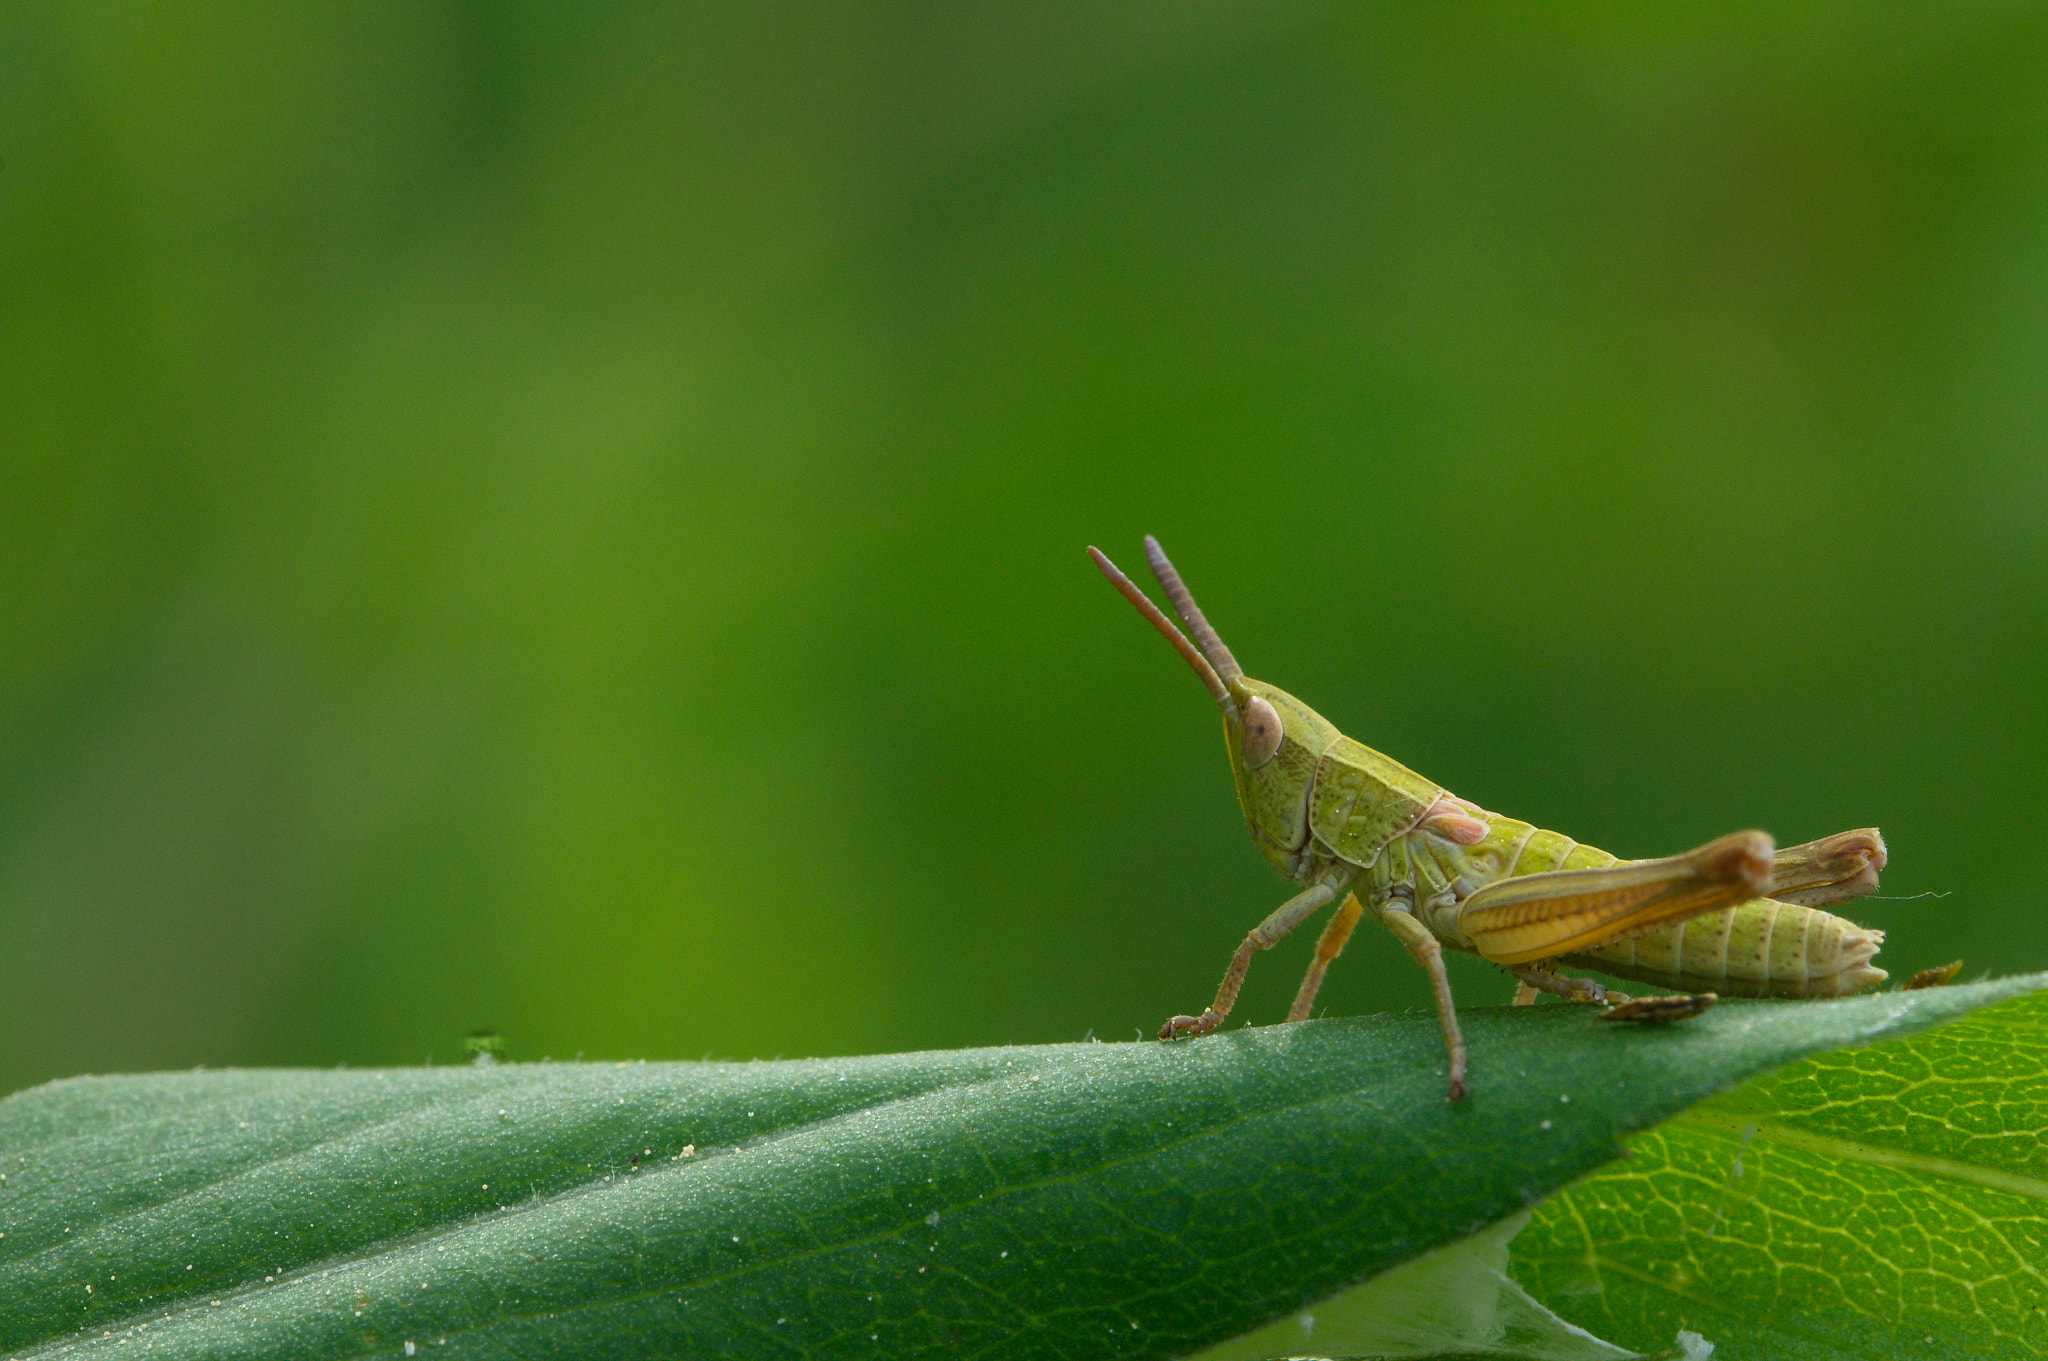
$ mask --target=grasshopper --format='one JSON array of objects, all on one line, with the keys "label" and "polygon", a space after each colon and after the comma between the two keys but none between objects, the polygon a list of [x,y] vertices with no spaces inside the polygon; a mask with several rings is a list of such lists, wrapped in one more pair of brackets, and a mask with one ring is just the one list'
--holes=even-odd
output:
[{"label": "grasshopper", "polygon": [[[1449,1101],[1467,1094],[1467,1055],[1442,958],[1443,947],[1471,951],[1517,978],[1516,1004],[1529,1004],[1541,992],[1625,1010],[1616,1019],[1678,1019],[1704,1009],[1712,995],[1822,997],[1854,992],[1888,977],[1871,963],[1884,935],[1818,909],[1874,892],[1887,852],[1876,828],[1859,829],[1784,849],[1762,830],[1736,831],[1676,857],[1628,861],[1534,825],[1484,810],[1345,735],[1307,705],[1274,686],[1248,678],[1202,613],[1154,537],[1146,536],[1147,561],[1193,642],[1097,548],[1087,549],[1101,571],[1185,659],[1218,703],[1239,800],[1255,844],[1300,890],[1252,930],[1238,946],[1212,1003],[1199,1015],[1174,1015],[1159,1031],[1162,1040],[1212,1031],[1230,1014],[1254,952],[1270,947],[1323,906],[1339,900],[1286,1019],[1305,1020],[1325,974],[1368,907],[1428,972],[1446,1045]],[[1704,994],[1641,1005],[1593,980],[1560,973],[1562,965]]]}]

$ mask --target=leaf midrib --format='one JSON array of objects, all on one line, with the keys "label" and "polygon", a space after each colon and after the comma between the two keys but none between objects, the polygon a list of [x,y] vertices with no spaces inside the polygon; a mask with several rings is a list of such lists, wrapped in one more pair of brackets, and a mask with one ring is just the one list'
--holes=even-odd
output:
[{"label": "leaf midrib", "polygon": [[[1670,1293],[1706,1311],[1742,1322],[1755,1323],[1752,1318],[1712,1295],[1702,1295],[1685,1286],[1640,1270],[1630,1265],[1600,1257],[1597,1246],[1590,1255],[1597,1271],[1616,1275]],[[1795,1319],[1774,1315],[1763,1320],[1764,1325],[1774,1331],[1839,1351],[1843,1349],[1842,1339],[1833,1333],[1801,1327]],[[1889,1354],[1881,1351],[1860,1351],[1855,1354],[1873,1361],[1885,1361]]]},{"label": "leaf midrib", "polygon": [[[703,1288],[792,1263],[897,1237],[922,1220],[913,1217],[892,1229],[810,1247],[690,1280],[534,1310],[506,1310],[486,1322],[441,1329],[445,1336],[473,1333],[509,1320],[560,1317],[598,1308],[611,1308],[687,1286]],[[1202,1127],[1139,1150],[1094,1162],[1085,1168],[1003,1186],[989,1195],[940,1207],[941,1213],[1025,1192],[1066,1183],[1224,1133],[1246,1121],[1370,1094],[1374,1084],[1362,1082],[1315,1094],[1237,1110],[1227,1121]],[[275,1283],[242,1288],[241,1300],[275,1293],[289,1284],[303,1284],[396,1251],[412,1251],[466,1231],[477,1224],[535,1212],[573,1198],[602,1192],[595,1183],[583,1183],[495,1212],[487,1212],[419,1234],[368,1246],[354,1253],[299,1269]],[[767,1133],[738,1147],[722,1150],[706,1161],[787,1141],[854,1118],[925,1099],[957,1085],[946,1084]],[[152,1314],[152,1323],[212,1307],[196,1297]],[[1017,1079],[1013,1073],[980,1077],[957,1087],[976,1087]],[[1384,1110],[1374,1109],[1389,1131],[1415,1138]],[[381,1354],[389,1348],[351,1354],[345,1361]],[[91,1331],[85,1329],[62,1340],[68,1342]],[[1041,1323],[1061,1311],[1035,1316]]]},{"label": "leaf midrib", "polygon": [[1757,1121],[1731,1114],[1693,1109],[1672,1117],[1673,1122],[1747,1137],[1839,1159],[1888,1167],[1975,1184],[2048,1202],[2048,1181],[1943,1157],[1868,1144],[1814,1133],[1783,1124]]}]

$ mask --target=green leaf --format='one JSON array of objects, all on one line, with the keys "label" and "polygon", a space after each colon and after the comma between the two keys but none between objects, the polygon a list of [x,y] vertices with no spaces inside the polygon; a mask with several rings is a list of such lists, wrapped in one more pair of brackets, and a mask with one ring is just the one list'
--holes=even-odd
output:
[{"label": "green leaf", "polygon": [[1185,1044],[1072,1045],[777,1063],[511,1065],[399,1071],[262,1071],[71,1079],[0,1101],[0,1347],[9,1355],[216,1357],[472,1356],[1165,1357],[1218,1342],[1518,1212],[1617,1153],[1620,1138],[1753,1074],[1806,1054],[1906,1033],[2048,982],[2036,976],[1962,988],[1802,1004],[1731,1004],[1664,1031],[1601,1026],[1568,1006],[1467,1012],[1475,1092],[1456,1107],[1442,1100],[1442,1046],[1431,1016],[1380,1016],[1241,1030]]},{"label": "green leaf", "polygon": [[1631,1142],[1632,1160],[1576,1185],[1541,1207],[1511,1249],[1514,1276],[1561,1316],[1604,1337],[1638,1348],[1667,1344],[1676,1328],[1694,1329],[1718,1344],[1717,1357],[1787,1359],[2017,1357],[2048,1355],[2048,995],[2035,993],[1977,1013],[1952,1026],[1880,1046],[1813,1057],[1698,1106]]}]

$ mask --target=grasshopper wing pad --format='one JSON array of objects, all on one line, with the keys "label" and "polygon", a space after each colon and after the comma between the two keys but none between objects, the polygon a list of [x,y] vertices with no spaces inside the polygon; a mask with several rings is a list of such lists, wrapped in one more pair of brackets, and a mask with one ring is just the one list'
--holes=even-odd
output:
[{"label": "grasshopper wing pad", "polygon": [[1457,924],[1484,958],[1502,964],[1528,963],[1586,949],[1758,897],[1767,889],[1772,871],[1774,844],[1765,832],[1747,831],[1727,835],[1681,856],[1594,868],[1546,872],[1498,881],[1466,899]]}]

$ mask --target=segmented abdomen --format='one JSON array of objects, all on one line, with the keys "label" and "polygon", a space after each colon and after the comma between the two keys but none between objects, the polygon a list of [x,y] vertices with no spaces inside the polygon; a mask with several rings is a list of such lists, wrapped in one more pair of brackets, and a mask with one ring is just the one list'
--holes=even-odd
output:
[{"label": "segmented abdomen", "polygon": [[1563,957],[1561,963],[1680,990],[1752,997],[1827,997],[1853,992],[1887,977],[1870,963],[1884,935],[1819,909],[1764,898],[1655,929],[1643,935]]},{"label": "segmented abdomen", "polygon": [[[1669,988],[1753,997],[1833,996],[1855,991],[1887,977],[1870,963],[1884,935],[1820,909],[1761,898],[1559,958],[1560,963]],[[1389,846],[1379,878],[1411,884],[1418,905],[1448,907],[1494,880],[1561,869],[1597,868],[1619,863],[1618,857],[1531,824],[1472,809],[1488,825],[1484,838],[1466,847],[1420,826]]]}]

